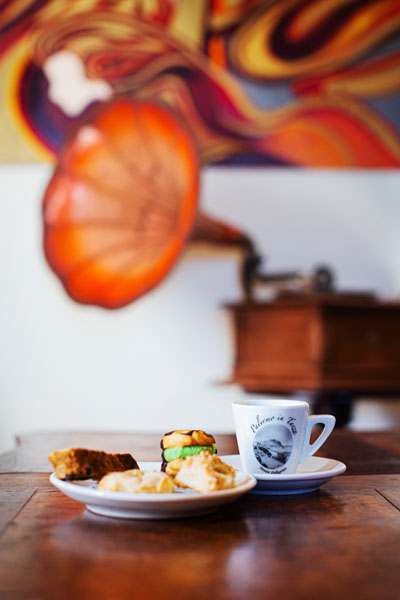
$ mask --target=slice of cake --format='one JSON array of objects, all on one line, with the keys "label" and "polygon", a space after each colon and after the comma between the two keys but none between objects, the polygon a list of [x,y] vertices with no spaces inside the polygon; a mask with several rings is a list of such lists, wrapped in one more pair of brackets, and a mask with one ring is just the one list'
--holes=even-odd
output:
[{"label": "slice of cake", "polygon": [[79,448],[69,448],[54,451],[48,457],[54,468],[57,478],[65,480],[90,479],[98,479],[112,471],[122,471],[139,468],[135,459],[129,454],[112,454],[102,451]]},{"label": "slice of cake", "polygon": [[174,479],[175,484],[180,487],[187,487],[199,492],[203,493],[233,488],[235,484],[235,469],[221,460],[221,459],[207,451],[204,451],[196,455],[188,457],[182,460],[181,465]]}]

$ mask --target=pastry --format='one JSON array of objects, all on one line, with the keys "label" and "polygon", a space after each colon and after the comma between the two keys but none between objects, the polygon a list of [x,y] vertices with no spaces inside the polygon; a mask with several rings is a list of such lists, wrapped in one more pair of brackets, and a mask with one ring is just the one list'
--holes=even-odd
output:
[{"label": "pastry", "polygon": [[110,491],[134,493],[173,493],[175,486],[173,480],[166,474],[158,471],[148,472],[136,469],[119,472],[113,472],[109,473],[102,478],[98,484],[98,489]]},{"label": "pastry", "polygon": [[234,468],[226,464],[218,457],[207,451],[203,451],[198,454],[188,457],[182,460],[180,467],[174,479],[175,484],[180,487],[188,487],[198,492],[204,493],[227,489],[234,487],[235,483],[235,472]]},{"label": "pastry", "polygon": [[212,455],[217,452],[216,447],[215,438],[211,435],[201,430],[177,430],[166,433],[163,437],[161,442],[162,456],[162,470],[171,476],[175,476],[181,465],[184,458],[198,454],[203,451],[209,451]]},{"label": "pastry", "polygon": [[47,457],[52,464],[57,477],[64,480],[89,479],[98,479],[107,473],[113,471],[124,471],[130,469],[139,469],[138,465],[135,459],[129,454],[110,454],[103,451],[92,450],[81,448],[67,448],[69,449],[56,450]]}]

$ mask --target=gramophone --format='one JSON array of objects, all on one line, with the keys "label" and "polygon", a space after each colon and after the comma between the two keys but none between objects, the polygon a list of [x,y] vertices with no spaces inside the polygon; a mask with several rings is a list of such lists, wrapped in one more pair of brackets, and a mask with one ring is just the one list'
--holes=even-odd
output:
[{"label": "gramophone", "polygon": [[[178,260],[186,244],[205,243],[218,247],[235,247],[239,252],[239,277],[243,293],[242,302],[227,307],[232,314],[235,333],[235,359],[231,381],[250,393],[307,393],[320,412],[325,406],[344,422],[348,419],[352,396],[356,395],[400,392],[400,308],[398,304],[380,302],[371,294],[338,293],[335,289],[333,270],[325,265],[317,266],[311,274],[295,271],[271,273],[263,267],[263,259],[250,236],[238,229],[204,214],[198,207],[200,161],[195,144],[186,125],[167,106],[147,100],[135,101],[122,98],[98,105],[72,133],[58,156],[58,164],[46,190],[43,206],[44,247],[47,260],[71,298],[80,303],[115,309],[128,305],[160,283]],[[267,301],[257,300],[257,288],[268,287],[273,296]]]}]

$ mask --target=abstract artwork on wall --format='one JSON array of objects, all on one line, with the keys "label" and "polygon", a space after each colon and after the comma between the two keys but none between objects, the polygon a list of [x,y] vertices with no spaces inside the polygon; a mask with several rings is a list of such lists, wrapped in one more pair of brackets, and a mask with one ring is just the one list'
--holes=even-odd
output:
[{"label": "abstract artwork on wall", "polygon": [[168,104],[190,128],[198,147],[201,164],[325,167],[398,167],[400,162],[400,3],[396,0],[123,0],[3,0],[0,4],[0,161],[53,160],[72,126],[97,103],[121,97],[139,100],[157,100]]}]

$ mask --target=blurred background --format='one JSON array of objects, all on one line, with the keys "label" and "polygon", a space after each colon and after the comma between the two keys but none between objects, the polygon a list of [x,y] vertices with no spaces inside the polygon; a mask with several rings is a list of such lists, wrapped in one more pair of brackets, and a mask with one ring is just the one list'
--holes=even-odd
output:
[{"label": "blurred background", "polygon": [[[313,289],[313,273],[322,265],[329,267],[335,282],[327,294],[361,294],[385,306],[400,303],[400,109],[400,8],[397,2],[316,1],[151,1],[110,2],[50,0],[39,2],[25,0],[0,6],[0,130],[0,269],[2,284],[0,320],[0,452],[11,448],[16,433],[41,430],[163,431],[190,427],[220,433],[233,431],[232,401],[248,392],[232,375],[238,363],[235,326],[229,306],[267,305],[280,297],[282,285],[259,285],[250,299],[243,286],[244,258],[255,255],[260,261],[258,274],[301,273],[301,278],[289,278],[288,292],[314,300],[322,290]],[[394,311],[390,353],[382,337],[379,359],[391,367],[390,395],[386,388],[354,392],[346,426],[358,429],[389,429],[400,423],[400,376],[398,312]],[[176,211],[176,230],[160,225],[158,206]],[[109,255],[105,238],[123,246],[124,259]],[[124,166],[127,182],[119,175],[116,155]],[[268,331],[256,329],[250,335],[268,338]],[[135,223],[126,235],[124,218]],[[263,386],[257,393],[283,392]],[[362,381],[372,363],[356,375]],[[292,394],[309,392],[294,385]],[[126,116],[118,100],[128,102]],[[286,345],[299,344],[288,336]]]}]

